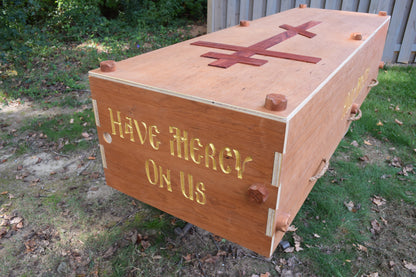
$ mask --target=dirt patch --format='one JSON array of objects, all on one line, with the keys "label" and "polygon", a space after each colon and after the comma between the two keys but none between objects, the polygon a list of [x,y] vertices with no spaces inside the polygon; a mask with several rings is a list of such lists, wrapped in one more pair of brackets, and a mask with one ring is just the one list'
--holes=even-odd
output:
[{"label": "dirt patch", "polygon": [[416,273],[416,266],[412,272],[410,264],[416,265],[416,206],[401,202],[398,203],[387,203],[378,207],[374,204],[373,211],[373,218],[370,226],[366,227],[372,233],[371,240],[365,244],[365,251],[360,251],[361,254],[355,265],[358,272],[360,268],[377,272],[381,276],[413,276],[411,272]]}]

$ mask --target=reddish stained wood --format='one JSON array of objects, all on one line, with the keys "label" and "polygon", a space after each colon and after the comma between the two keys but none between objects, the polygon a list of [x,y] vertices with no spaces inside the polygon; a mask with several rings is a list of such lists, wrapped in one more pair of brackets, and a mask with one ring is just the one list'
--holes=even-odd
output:
[{"label": "reddish stained wood", "polygon": [[316,34],[302,29],[285,24],[278,26],[289,31],[293,31],[297,33],[298,34],[305,36],[309,38],[316,36]]},{"label": "reddish stained wood", "polygon": [[233,55],[224,54],[212,52],[209,52],[202,55],[201,56],[201,57],[205,57],[219,59],[223,59],[232,60],[232,61],[236,60],[240,63],[252,65],[256,66],[260,66],[268,62],[267,61],[267,60],[256,59],[254,58],[244,57]]},{"label": "reddish stained wood", "polygon": [[262,55],[310,63],[318,63],[321,59],[319,58],[281,52],[265,50],[275,45],[298,34],[300,34],[310,38],[316,35],[306,30],[320,23],[319,21],[310,21],[296,27],[290,26],[286,24],[279,26],[283,28],[287,26],[288,31],[279,34],[248,47],[244,47],[219,43],[199,41],[190,44],[193,45],[209,47],[227,50],[238,51],[230,55],[211,52],[201,55],[202,57],[217,58],[218,60],[209,64],[210,66],[214,66],[222,68],[227,68],[237,63],[241,63],[258,66],[264,64],[263,60],[255,59],[246,59],[256,54]]}]

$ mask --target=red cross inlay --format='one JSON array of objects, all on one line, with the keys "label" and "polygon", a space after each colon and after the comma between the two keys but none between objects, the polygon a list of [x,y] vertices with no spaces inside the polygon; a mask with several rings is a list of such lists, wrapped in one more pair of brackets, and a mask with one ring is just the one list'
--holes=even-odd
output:
[{"label": "red cross inlay", "polygon": [[278,27],[288,30],[284,32],[247,47],[218,43],[202,41],[194,42],[190,44],[200,46],[233,51],[237,51],[232,54],[228,54],[212,52],[205,53],[200,57],[205,57],[218,59],[208,65],[223,68],[227,68],[237,63],[250,64],[248,65],[260,66],[268,62],[267,60],[252,58],[250,57],[254,55],[260,55],[286,59],[316,64],[322,59],[320,58],[307,56],[283,52],[273,51],[267,49],[277,44],[298,34],[310,38],[311,38],[317,35],[306,30],[321,23],[317,21],[310,21],[295,27],[285,24]]}]

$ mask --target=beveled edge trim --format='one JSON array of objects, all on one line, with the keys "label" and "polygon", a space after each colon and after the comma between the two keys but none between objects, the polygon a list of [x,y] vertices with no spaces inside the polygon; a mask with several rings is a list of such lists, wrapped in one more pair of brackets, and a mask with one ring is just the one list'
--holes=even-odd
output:
[{"label": "beveled edge trim", "polygon": [[106,159],[104,146],[100,144],[99,144],[102,160],[103,168],[107,169],[107,164]]},{"label": "beveled edge trim", "polygon": [[273,209],[269,208],[268,213],[267,223],[266,230],[266,236],[270,237],[274,237],[275,231],[274,232],[275,215],[276,211]]},{"label": "beveled edge trim", "polygon": [[281,168],[282,158],[282,154],[278,152],[275,152],[274,158],[274,162],[273,171],[272,181],[271,185],[275,187],[279,187],[280,185],[280,178]]},{"label": "beveled edge trim", "polygon": [[97,127],[101,127],[99,117],[98,108],[97,101],[95,99],[91,99],[92,101],[93,109],[95,118],[95,122]]}]

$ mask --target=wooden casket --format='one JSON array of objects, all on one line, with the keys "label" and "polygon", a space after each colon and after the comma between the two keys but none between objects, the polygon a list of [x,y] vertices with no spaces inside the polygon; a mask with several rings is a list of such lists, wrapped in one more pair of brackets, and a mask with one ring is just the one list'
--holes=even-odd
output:
[{"label": "wooden casket", "polygon": [[304,8],[297,8],[236,26],[118,62],[107,61],[102,63],[100,68],[89,72],[92,98],[106,179],[108,185],[161,210],[268,257],[272,254],[318,178],[324,173],[330,158],[352,121],[360,117],[360,105],[376,81],[389,21],[385,13],[371,14]]}]

